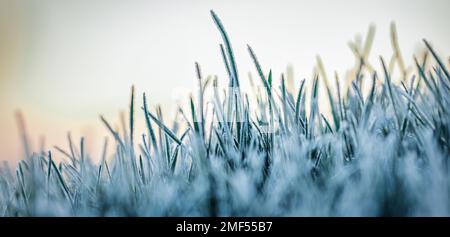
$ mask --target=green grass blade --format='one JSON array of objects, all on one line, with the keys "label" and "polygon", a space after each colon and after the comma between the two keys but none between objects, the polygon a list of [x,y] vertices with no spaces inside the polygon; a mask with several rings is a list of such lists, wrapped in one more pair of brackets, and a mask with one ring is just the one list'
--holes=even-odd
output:
[{"label": "green grass blade", "polygon": [[217,15],[212,9],[210,12],[213,19],[222,36],[227,52],[230,67],[231,71],[232,79],[233,82],[231,86],[233,87],[235,86],[239,87],[239,82],[238,77],[237,68],[235,60],[234,55],[229,38],[221,21]]}]

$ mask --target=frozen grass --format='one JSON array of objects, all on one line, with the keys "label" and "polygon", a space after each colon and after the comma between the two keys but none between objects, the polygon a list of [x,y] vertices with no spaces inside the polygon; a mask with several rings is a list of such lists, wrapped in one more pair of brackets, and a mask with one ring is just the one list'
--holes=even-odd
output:
[{"label": "frozen grass", "polygon": [[[230,41],[219,18],[211,12],[224,42],[220,48],[230,81],[224,93],[219,92],[217,78],[203,78],[200,67],[196,64],[200,94],[191,98],[190,108],[178,111],[184,122],[174,122],[172,128],[163,121],[160,107],[154,113],[149,110],[145,94],[137,101],[132,90],[127,130],[119,133],[101,116],[102,121],[114,138],[115,153],[107,155],[107,141],[101,163],[94,163],[85,151],[83,139],[76,145],[68,135],[69,145],[67,149],[56,147],[51,151],[32,152],[27,144],[27,137],[23,128],[22,135],[26,158],[19,162],[15,171],[3,164],[0,171],[0,215],[7,216],[302,216],[446,216],[450,214],[449,152],[450,126],[450,77],[444,61],[440,59],[428,42],[424,41],[426,52],[409,68],[405,66],[398,46],[395,25],[391,27],[394,55],[388,64],[380,57],[381,71],[377,72],[367,61],[375,29],[370,27],[365,44],[349,43],[358,61],[347,86],[335,76],[333,90],[325,72],[322,60],[318,57],[317,75],[311,78],[311,86],[303,80],[295,94],[287,88],[289,78],[281,77],[280,88],[274,88],[272,71],[261,68],[252,47],[248,47],[262,86],[254,91],[255,102],[249,103],[249,95],[240,90],[240,79]],[[140,137],[134,130],[134,116],[145,116],[146,129]],[[321,97],[330,105],[330,113],[322,112],[318,102]],[[207,90],[213,91],[212,101],[204,97]],[[396,68],[401,73],[399,78],[390,78]],[[324,86],[326,94],[320,95],[319,84]],[[55,164],[55,155],[65,159]]]}]

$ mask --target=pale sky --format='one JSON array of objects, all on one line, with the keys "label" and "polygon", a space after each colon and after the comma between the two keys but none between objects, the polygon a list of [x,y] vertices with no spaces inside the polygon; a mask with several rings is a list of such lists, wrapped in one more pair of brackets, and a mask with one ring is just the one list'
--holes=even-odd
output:
[{"label": "pale sky", "polygon": [[392,53],[389,37],[389,22],[396,21],[401,49],[407,65],[412,62],[412,55],[422,46],[421,39],[426,37],[444,57],[448,57],[450,53],[450,0],[376,0],[368,1],[356,0],[312,1],[254,0],[250,1],[180,0],[108,0],[0,0],[0,130],[0,160],[16,160],[21,153],[13,111],[20,109],[24,114],[35,149],[40,135],[45,135],[47,146],[59,145],[66,146],[65,136],[67,131],[72,131],[75,136],[86,135],[91,149],[102,142],[102,137],[107,134],[97,116],[102,113],[113,122],[118,122],[118,111],[127,109],[131,84],[136,85],[139,105],[143,91],[149,93],[151,106],[160,103],[166,113],[174,113],[175,98],[182,99],[187,96],[186,88],[191,91],[196,85],[194,62],[198,60],[204,74],[218,75],[223,85],[227,79],[219,49],[221,38],[208,12],[212,8],[221,18],[231,39],[242,81],[246,81],[247,72],[256,73],[246,50],[246,43],[252,46],[265,70],[272,69],[277,79],[289,63],[293,65],[297,82],[301,79],[311,77],[316,55],[320,53],[329,75],[336,71],[342,75],[354,64],[354,57],[347,44],[359,34],[364,37],[370,24],[374,23],[377,28],[371,59],[374,66],[379,67],[378,56],[390,57]]}]

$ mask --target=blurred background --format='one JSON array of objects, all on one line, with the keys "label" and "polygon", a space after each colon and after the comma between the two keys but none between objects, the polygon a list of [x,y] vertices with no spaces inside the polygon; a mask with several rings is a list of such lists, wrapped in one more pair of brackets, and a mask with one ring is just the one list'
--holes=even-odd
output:
[{"label": "blurred background", "polygon": [[[252,46],[265,70],[273,69],[276,81],[289,64],[293,66],[296,83],[303,78],[310,79],[317,55],[321,55],[329,75],[336,71],[341,75],[354,65],[354,56],[348,46],[349,41],[364,37],[371,23],[376,24],[377,30],[370,59],[375,67],[379,69],[378,56],[382,55],[388,58],[392,55],[389,33],[390,22],[396,21],[400,46],[406,64],[411,64],[413,55],[422,47],[421,38],[428,38],[440,54],[447,57],[450,53],[450,14],[450,0],[383,0],[371,1],[351,0],[327,1],[249,0],[245,1],[183,0],[0,0],[0,161],[17,161],[23,154],[14,113],[20,110],[24,117],[32,147],[36,150],[43,143],[47,148],[56,145],[66,147],[66,135],[69,130],[76,140],[82,135],[86,137],[87,150],[97,156],[106,132],[97,115],[102,114],[116,125],[121,110],[127,111],[131,84],[136,85],[137,104],[141,106],[141,92],[149,93],[151,107],[161,103],[164,113],[173,114],[178,100],[183,100],[197,85],[194,62],[199,61],[204,75],[218,75],[223,85],[227,79],[219,49],[220,36],[209,14],[209,9],[214,9],[221,18],[231,38],[237,60],[238,69],[244,82],[249,71],[255,72],[246,48],[246,43]],[[139,108],[137,116],[143,115]]]}]

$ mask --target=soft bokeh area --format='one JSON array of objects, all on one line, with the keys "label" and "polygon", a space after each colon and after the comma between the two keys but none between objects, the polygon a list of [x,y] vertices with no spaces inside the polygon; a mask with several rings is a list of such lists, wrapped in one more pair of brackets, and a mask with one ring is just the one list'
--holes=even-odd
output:
[{"label": "soft bokeh area", "polygon": [[442,55],[450,55],[450,14],[450,2],[446,0],[433,0],[323,1],[269,1],[265,0],[237,1],[135,0],[131,1],[105,0],[0,0],[0,160],[17,160],[21,158],[22,150],[14,115],[17,110],[22,111],[33,147],[59,145],[66,146],[66,133],[70,130],[75,138],[85,135],[88,150],[96,154],[107,132],[97,117],[102,114],[117,124],[120,110],[127,110],[131,84],[136,86],[140,106],[142,92],[148,93],[152,107],[160,103],[168,117],[175,111],[178,98],[181,102],[196,85],[194,62],[199,61],[204,74],[218,75],[222,83],[227,80],[219,48],[220,36],[208,12],[213,8],[220,16],[231,38],[237,59],[238,69],[243,78],[250,71],[255,71],[245,45],[250,44],[256,52],[264,68],[272,68],[276,81],[289,64],[293,66],[295,79],[310,78],[318,53],[322,57],[327,71],[331,75],[336,70],[340,76],[354,65],[354,56],[348,46],[349,41],[364,37],[370,24],[375,24],[377,30],[370,59],[375,67],[380,67],[377,58],[380,54],[389,58],[392,54],[389,32],[390,22],[396,22],[401,50],[406,64],[412,64],[412,55],[422,47],[421,38],[427,38]]}]

